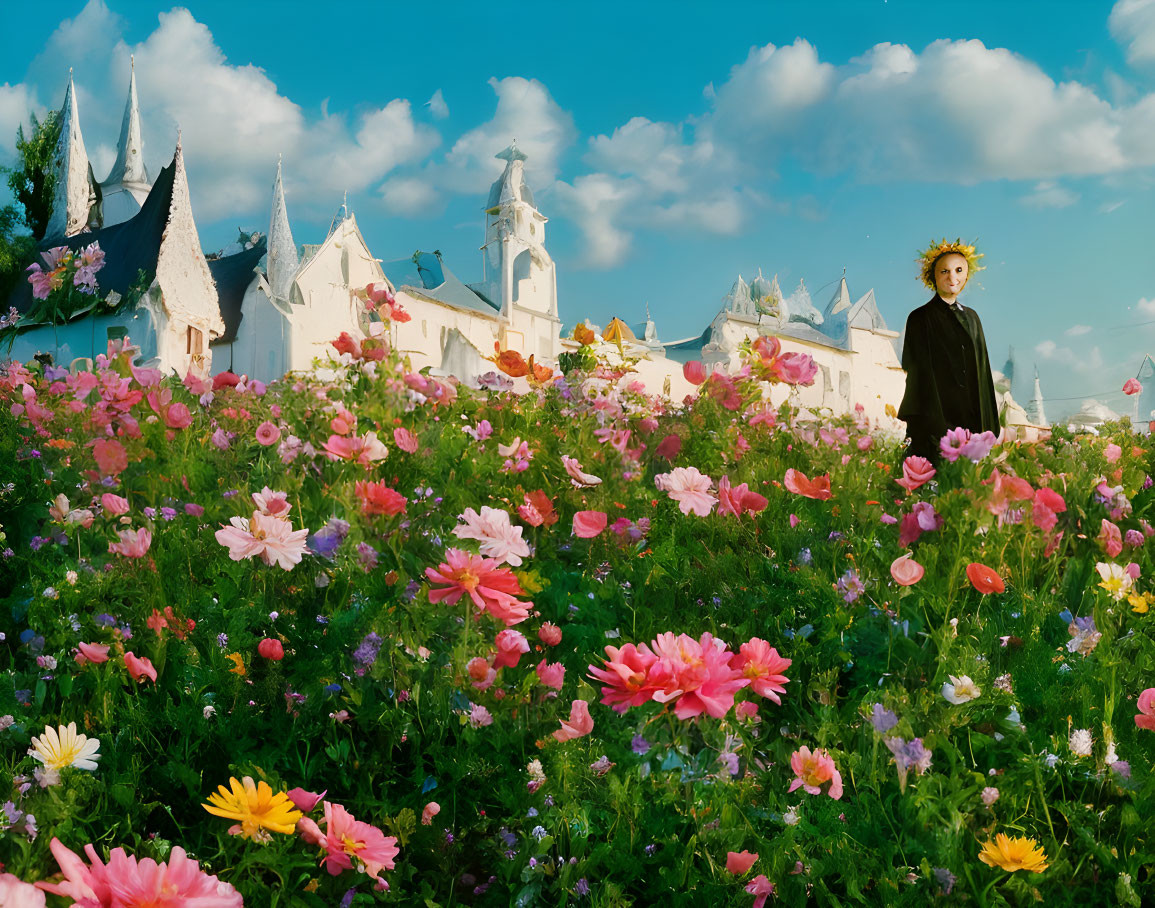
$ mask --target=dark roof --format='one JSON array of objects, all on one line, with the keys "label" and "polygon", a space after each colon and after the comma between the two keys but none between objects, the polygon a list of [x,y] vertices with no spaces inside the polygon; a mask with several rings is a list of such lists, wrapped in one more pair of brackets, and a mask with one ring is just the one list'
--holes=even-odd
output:
[{"label": "dark roof", "polygon": [[[143,271],[149,276],[155,274],[161,241],[168,219],[173,191],[174,165],[170,164],[162,170],[139,212],[127,221],[91,232],[80,233],[70,237],[41,241],[38,252],[63,245],[75,251],[96,241],[105,254],[105,264],[97,274],[98,287],[102,296],[114,290],[123,296],[136,284],[139,273]],[[18,282],[8,302],[22,313],[29,311],[35,302],[29,281]]]},{"label": "dark roof", "polygon": [[254,277],[254,270],[266,252],[267,238],[263,236],[253,247],[233,255],[208,261],[208,265],[217,289],[219,309],[226,328],[222,336],[211,341],[210,345],[229,343],[236,339],[238,329],[243,317],[241,309],[244,296]]}]

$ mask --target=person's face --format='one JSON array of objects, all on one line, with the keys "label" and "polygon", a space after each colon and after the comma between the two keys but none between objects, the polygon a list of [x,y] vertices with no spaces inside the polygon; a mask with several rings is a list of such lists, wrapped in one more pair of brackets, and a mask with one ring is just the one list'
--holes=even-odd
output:
[{"label": "person's face", "polygon": [[958,296],[967,281],[969,274],[968,264],[965,257],[957,253],[950,253],[940,258],[935,266],[935,280],[937,289],[941,297],[950,300]]}]

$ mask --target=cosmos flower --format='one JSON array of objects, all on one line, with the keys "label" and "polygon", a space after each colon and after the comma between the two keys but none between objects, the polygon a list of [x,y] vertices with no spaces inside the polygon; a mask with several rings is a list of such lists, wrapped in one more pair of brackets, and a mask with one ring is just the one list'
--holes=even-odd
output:
[{"label": "cosmos flower", "polygon": [[959,677],[949,675],[949,682],[943,684],[942,691],[942,696],[952,704],[959,705],[978,698],[981,694],[981,689],[966,675]]},{"label": "cosmos flower", "polygon": [[324,805],[324,831],[308,817],[301,818],[298,823],[302,838],[313,844],[320,845],[324,850],[321,861],[330,875],[336,876],[346,870],[355,869],[377,880],[382,870],[393,870],[399,850],[396,836],[387,836],[375,826],[358,820],[342,806],[326,801]]}]

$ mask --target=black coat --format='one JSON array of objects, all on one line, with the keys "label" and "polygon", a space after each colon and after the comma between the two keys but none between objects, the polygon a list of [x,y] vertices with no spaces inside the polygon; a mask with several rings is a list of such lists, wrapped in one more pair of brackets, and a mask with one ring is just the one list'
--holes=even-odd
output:
[{"label": "black coat", "polygon": [[976,432],[1000,432],[999,416],[988,352],[980,319],[973,309],[965,307],[958,314],[936,294],[929,302],[911,312],[908,317],[903,348],[902,365],[907,375],[905,393],[897,415],[906,422],[911,442],[909,453],[937,460],[940,439],[950,428],[963,427]]}]

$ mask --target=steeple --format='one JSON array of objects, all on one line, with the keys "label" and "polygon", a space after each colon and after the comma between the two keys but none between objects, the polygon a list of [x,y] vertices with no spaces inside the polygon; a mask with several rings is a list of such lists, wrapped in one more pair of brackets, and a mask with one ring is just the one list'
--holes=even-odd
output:
[{"label": "steeple", "polygon": [[273,191],[273,198],[268,239],[266,273],[274,298],[286,300],[299,264],[297,249],[292,236],[287,213],[282,180],[282,165],[279,157]]},{"label": "steeple", "polygon": [[150,186],[151,182],[143,160],[143,147],[139,107],[136,84],[134,58],[131,58],[131,67],[128,94],[117,149],[117,158],[108,176],[102,185],[117,183],[135,183]]},{"label": "steeple", "polygon": [[53,157],[53,166],[57,179],[52,213],[45,234],[45,238],[60,238],[74,235],[89,227],[91,221],[100,224],[100,190],[93,178],[81,131],[74,83],[71,69],[66,94],[60,113],[61,128],[58,142]]},{"label": "steeple", "polygon": [[495,155],[496,159],[507,161],[502,175],[492,185],[486,208],[488,213],[494,213],[494,209],[511,201],[524,202],[535,208],[535,202],[524,177],[524,163],[528,157],[517,147],[515,138],[509,147]]},{"label": "steeple", "polygon": [[1027,415],[1032,424],[1038,426],[1045,426],[1049,425],[1045,416],[1044,403],[1038,371],[1036,364],[1034,372],[1034,388],[1032,398],[1027,407]]},{"label": "steeple", "polygon": [[828,317],[847,310],[851,307],[852,303],[847,284],[844,274],[840,280],[838,288],[827,306],[825,315]]}]

